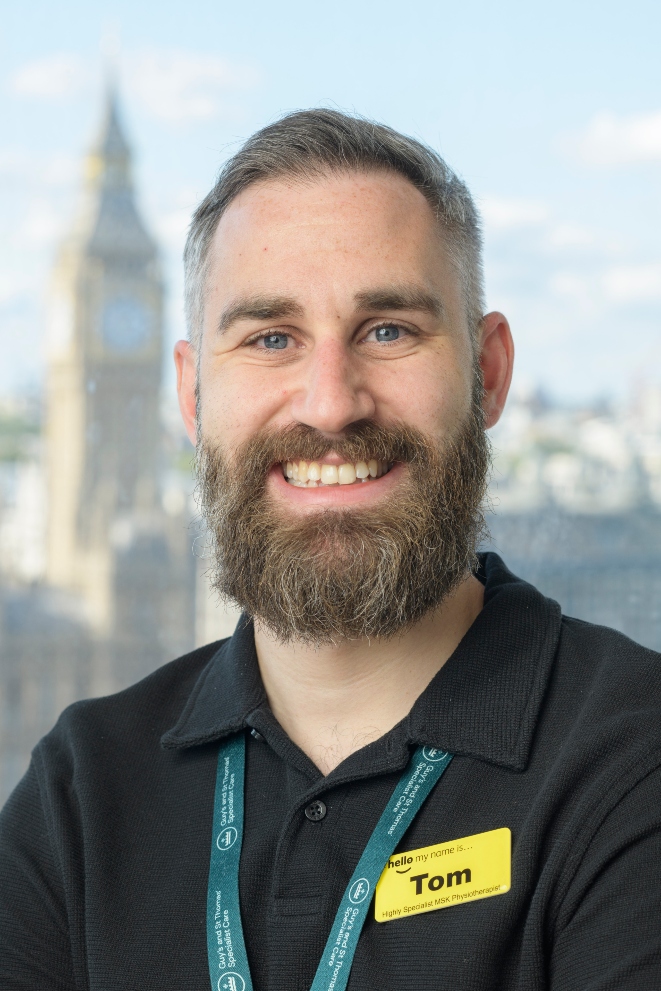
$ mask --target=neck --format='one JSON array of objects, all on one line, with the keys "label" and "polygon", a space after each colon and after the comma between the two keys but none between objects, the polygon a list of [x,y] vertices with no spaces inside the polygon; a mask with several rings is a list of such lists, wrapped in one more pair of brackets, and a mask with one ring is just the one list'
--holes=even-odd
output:
[{"label": "neck", "polygon": [[436,609],[399,637],[386,641],[351,640],[317,646],[280,642],[259,622],[255,622],[255,641],[260,670],[271,707],[280,724],[290,737],[310,758],[323,774],[327,774],[352,753],[382,736],[406,716],[416,700],[453,652],[483,606],[483,587],[471,575]]}]

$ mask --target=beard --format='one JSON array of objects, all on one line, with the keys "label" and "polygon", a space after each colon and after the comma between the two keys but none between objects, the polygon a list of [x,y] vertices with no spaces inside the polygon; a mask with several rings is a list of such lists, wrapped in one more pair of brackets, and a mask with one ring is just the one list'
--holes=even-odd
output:
[{"label": "beard", "polygon": [[[486,530],[481,508],[490,463],[481,403],[473,401],[471,410],[454,437],[438,445],[409,426],[383,427],[369,420],[351,425],[340,441],[330,441],[315,429],[301,424],[253,436],[229,458],[202,439],[195,456],[201,506],[211,540],[214,562],[210,574],[212,588],[261,622],[282,642],[295,640],[311,645],[363,638],[390,638],[405,631],[436,607],[468,577],[476,562],[476,549]],[[394,490],[367,508],[324,509],[297,516],[267,496],[266,479],[274,463],[298,460],[319,461],[332,450],[349,463],[373,459],[405,465],[405,472]]]}]

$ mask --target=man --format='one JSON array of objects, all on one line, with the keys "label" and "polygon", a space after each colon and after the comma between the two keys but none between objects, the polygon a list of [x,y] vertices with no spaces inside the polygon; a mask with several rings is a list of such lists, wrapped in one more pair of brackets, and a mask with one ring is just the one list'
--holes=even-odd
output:
[{"label": "man", "polygon": [[4,810],[0,836],[0,971],[2,988],[231,989],[265,991],[432,989],[649,989],[661,987],[661,680],[658,656],[609,630],[561,617],[558,606],[509,573],[496,554],[476,555],[488,461],[484,429],[497,421],[505,402],[514,355],[508,323],[500,313],[483,314],[479,223],[467,188],[433,152],[389,129],[330,110],[295,113],[257,133],[229,163],[193,218],[186,253],[189,341],[176,345],[180,405],[189,434],[197,445],[200,494],[216,553],[215,585],[246,610],[233,637],[175,661],[125,693],[73,706],[35,751],[32,767]]}]

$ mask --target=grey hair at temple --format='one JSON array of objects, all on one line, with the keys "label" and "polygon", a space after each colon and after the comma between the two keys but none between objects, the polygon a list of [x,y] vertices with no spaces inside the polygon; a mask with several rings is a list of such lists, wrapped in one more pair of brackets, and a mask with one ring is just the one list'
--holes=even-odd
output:
[{"label": "grey hair at temple", "polygon": [[313,181],[324,176],[353,172],[385,171],[398,173],[408,180],[426,197],[437,219],[448,250],[461,280],[468,325],[474,340],[484,311],[484,296],[482,262],[482,240],[479,216],[469,190],[438,154],[420,142],[381,124],[330,109],[312,109],[291,113],[255,133],[223,167],[213,188],[197,208],[190,226],[184,253],[186,314],[190,341],[198,350],[202,332],[210,248],[220,218],[233,200],[249,186],[271,180]]}]

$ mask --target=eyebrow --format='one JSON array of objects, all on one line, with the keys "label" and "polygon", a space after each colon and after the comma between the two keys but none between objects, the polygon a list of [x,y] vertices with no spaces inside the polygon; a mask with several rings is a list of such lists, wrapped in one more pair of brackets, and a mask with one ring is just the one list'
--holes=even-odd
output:
[{"label": "eyebrow", "polygon": [[419,286],[413,285],[396,285],[363,290],[355,294],[354,301],[359,308],[365,310],[414,310],[426,312],[437,318],[441,318],[445,311],[442,299]]},{"label": "eyebrow", "polygon": [[[437,318],[442,317],[445,309],[442,300],[437,296],[416,285],[379,287],[362,290],[354,295],[354,302],[360,310],[414,310],[426,312]],[[256,295],[239,299],[224,310],[218,323],[218,333],[222,334],[234,323],[241,320],[275,320],[290,317],[303,317],[304,307],[292,297]]]},{"label": "eyebrow", "polygon": [[303,316],[304,312],[302,305],[292,298],[283,296],[271,296],[257,295],[240,299],[233,303],[223,311],[218,324],[218,331],[221,335],[234,323],[241,320],[273,320],[288,317],[298,317]]}]

